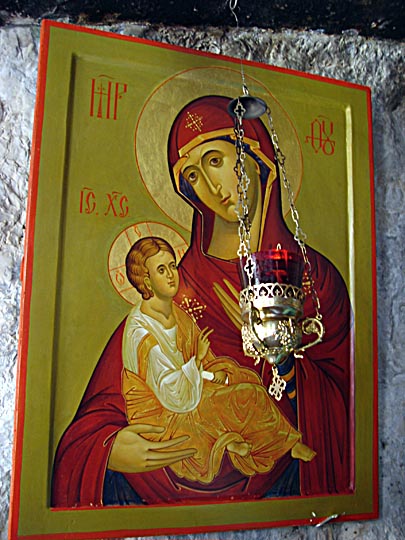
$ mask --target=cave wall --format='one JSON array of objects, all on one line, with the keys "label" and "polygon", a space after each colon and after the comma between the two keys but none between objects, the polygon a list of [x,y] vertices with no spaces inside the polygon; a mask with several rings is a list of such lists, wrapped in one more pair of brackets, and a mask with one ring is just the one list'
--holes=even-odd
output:
[{"label": "cave wall", "polygon": [[[329,523],[322,528],[304,527],[194,535],[186,535],[191,539],[288,539],[347,540],[355,538],[396,540],[405,537],[403,492],[405,475],[403,457],[404,423],[405,341],[403,329],[405,325],[404,275],[402,267],[405,261],[404,226],[405,167],[404,148],[405,131],[404,62],[405,47],[403,43],[385,40],[367,39],[352,31],[337,35],[305,31],[274,31],[254,28],[244,29],[167,27],[123,22],[101,27],[106,30],[237,57],[241,55],[247,59],[370,86],[372,91],[375,168],[376,226],[378,287],[379,384],[380,519],[373,521],[338,523]],[[1,366],[0,409],[0,527],[2,540],[7,537],[7,526],[9,499],[18,336],[19,305],[21,292],[20,267],[23,254],[24,229],[39,43],[39,23],[31,19],[17,19],[0,28],[0,359]]]}]

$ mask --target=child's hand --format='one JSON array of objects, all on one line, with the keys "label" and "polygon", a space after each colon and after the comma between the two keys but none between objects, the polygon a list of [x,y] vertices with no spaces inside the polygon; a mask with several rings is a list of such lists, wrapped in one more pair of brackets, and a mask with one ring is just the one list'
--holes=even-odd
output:
[{"label": "child's hand", "polygon": [[201,332],[197,340],[197,355],[196,353],[197,366],[199,367],[201,363],[207,354],[210,346],[210,342],[208,336],[214,331],[206,326]]},{"label": "child's hand", "polygon": [[214,377],[212,381],[213,382],[219,384],[226,384],[227,378],[227,373],[224,371],[220,371],[222,370],[214,372]]}]

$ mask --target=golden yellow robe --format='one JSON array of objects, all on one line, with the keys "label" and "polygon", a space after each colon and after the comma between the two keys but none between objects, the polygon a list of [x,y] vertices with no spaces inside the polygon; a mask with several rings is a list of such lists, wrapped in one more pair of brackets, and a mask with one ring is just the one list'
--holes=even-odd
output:
[{"label": "golden yellow robe", "polygon": [[[199,403],[190,412],[174,412],[164,407],[146,382],[150,350],[159,344],[159,337],[147,332],[141,340],[137,348],[137,358],[138,374],[124,368],[122,380],[122,389],[126,404],[127,419],[130,424],[140,424],[144,423],[166,427],[164,434],[142,434],[147,439],[157,441],[166,440],[183,435],[188,435],[189,439],[178,448],[194,448],[198,451],[192,456],[170,466],[177,476],[204,483],[210,483],[218,473],[224,453],[231,442],[246,442],[252,445],[250,454],[244,457],[229,451],[229,456],[234,466],[245,475],[267,472],[273,467],[276,460],[294,447],[295,457],[311,458],[312,450],[300,443],[301,435],[282,414],[268,394],[257,374],[248,368],[243,368],[235,361],[228,357],[215,357],[210,350],[203,363],[204,370],[212,372],[225,371],[228,377],[227,384],[218,384],[204,379]],[[177,306],[173,305],[174,312],[177,323],[177,347],[186,363],[195,355],[198,335],[200,331],[190,317]]]}]

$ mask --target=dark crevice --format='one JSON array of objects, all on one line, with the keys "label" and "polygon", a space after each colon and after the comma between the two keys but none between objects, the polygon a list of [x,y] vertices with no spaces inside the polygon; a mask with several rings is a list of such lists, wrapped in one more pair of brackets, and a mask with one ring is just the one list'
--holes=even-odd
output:
[{"label": "dark crevice", "polygon": [[[268,28],[276,31],[284,29],[299,29],[323,31],[328,34],[339,34],[349,30],[353,30],[366,37],[402,40],[405,34],[405,3],[401,0],[308,0],[304,3],[300,0],[238,0],[236,11],[240,27],[251,27]],[[32,0],[0,1],[0,23],[5,24],[17,16],[38,19],[48,18],[52,19],[67,18],[73,23],[90,24],[102,23],[107,24],[128,21],[146,22],[154,24],[189,26],[235,26],[236,22],[229,8],[229,0]]]}]

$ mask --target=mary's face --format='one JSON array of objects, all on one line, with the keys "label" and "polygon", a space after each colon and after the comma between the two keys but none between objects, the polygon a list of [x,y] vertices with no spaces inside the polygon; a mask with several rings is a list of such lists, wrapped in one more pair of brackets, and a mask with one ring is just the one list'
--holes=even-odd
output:
[{"label": "mary's face", "polygon": [[[183,176],[193,188],[198,198],[218,216],[229,222],[237,222],[238,220],[235,210],[238,199],[237,187],[238,181],[234,168],[236,160],[236,152],[233,144],[223,140],[213,140],[199,145],[190,151],[181,171]],[[250,156],[246,156],[245,165],[246,171],[251,181],[248,190],[248,198],[251,206],[257,199],[260,181],[255,161]]]}]

